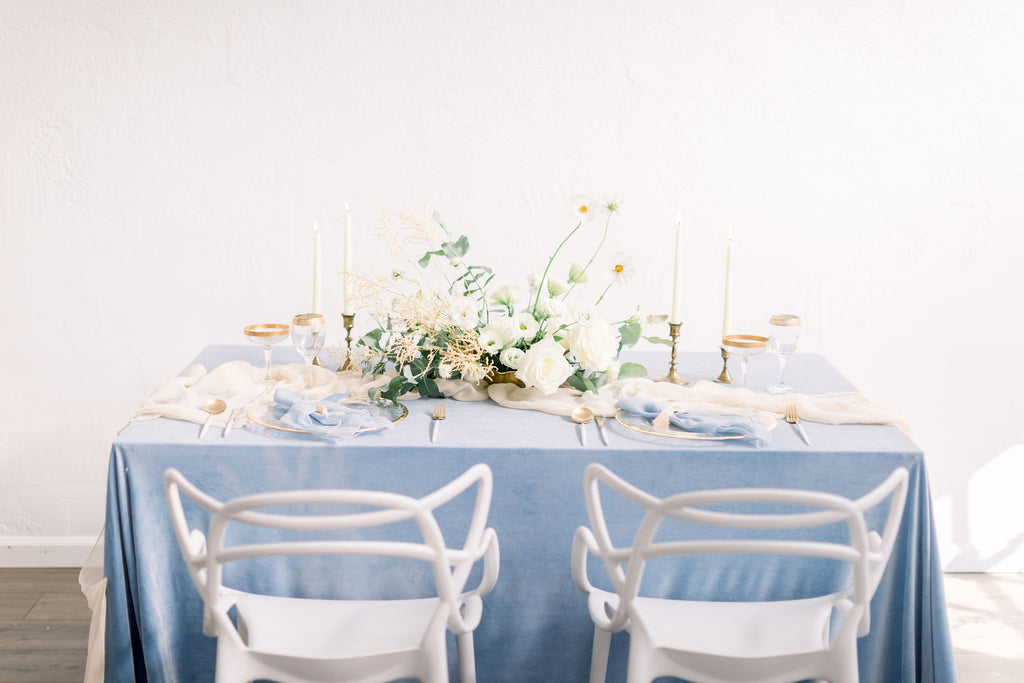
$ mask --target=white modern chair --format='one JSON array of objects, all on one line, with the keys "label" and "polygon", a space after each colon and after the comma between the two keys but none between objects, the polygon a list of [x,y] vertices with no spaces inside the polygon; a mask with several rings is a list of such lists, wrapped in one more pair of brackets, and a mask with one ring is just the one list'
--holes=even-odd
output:
[{"label": "white modern chair", "polygon": [[[495,585],[500,564],[496,532],[486,526],[492,491],[492,472],[485,464],[477,464],[446,486],[419,499],[393,493],[356,490],[308,490],[254,494],[223,503],[198,490],[178,470],[168,469],[163,479],[174,528],[184,559],[204,602],[203,633],[217,638],[216,683],[240,682],[266,678],[285,683],[318,683],[325,682],[376,683],[410,677],[429,683],[448,681],[446,628],[456,635],[461,682],[476,681],[472,634],[482,615],[482,599]],[[346,555],[412,559],[430,563],[438,597],[418,599],[370,600],[327,600],[275,597],[224,587],[222,564],[252,558],[304,555]],[[474,510],[462,548],[448,549],[433,511],[477,484]],[[309,532],[350,531],[401,523],[413,520],[422,536],[423,543],[368,540],[308,540]],[[278,530],[275,534],[296,532],[298,539],[231,545],[224,544],[229,524]],[[213,514],[207,535],[189,527],[183,510],[182,493]],[[289,514],[259,511],[263,508],[295,505],[349,506],[345,514]],[[479,586],[463,593],[473,566],[484,558]],[[234,608],[237,629],[228,612]]]},{"label": "white modern chair", "polygon": [[[611,633],[626,629],[630,634],[627,683],[647,683],[660,676],[676,676],[695,683],[789,683],[796,680],[817,679],[841,683],[858,682],[857,638],[870,632],[870,603],[894,546],[907,496],[908,471],[898,468],[881,485],[858,500],[820,492],[778,489],[730,489],[690,492],[659,499],[627,483],[601,465],[590,464],[585,471],[584,486],[587,509],[592,528],[580,527],[575,534],[572,555],[572,574],[577,587],[588,596],[588,608],[595,625],[590,682],[602,683],[605,679]],[[680,555],[734,554],[807,556],[840,560],[840,567],[852,565],[852,579],[844,591],[813,598],[762,602],[712,602],[651,598],[638,595],[646,561]],[[737,538],[743,532],[721,533],[714,538],[654,540],[666,517],[697,524],[706,531],[716,528],[786,530],[846,523],[849,531],[848,543],[769,538]],[[646,510],[630,547],[613,546],[598,490],[601,483]],[[614,593],[593,587],[587,576],[588,552],[603,561]],[[867,530],[864,513],[892,496],[882,534]],[[774,510],[753,511],[758,504],[777,504]],[[724,507],[744,503],[742,511]],[[830,639],[833,616],[836,622]]]}]

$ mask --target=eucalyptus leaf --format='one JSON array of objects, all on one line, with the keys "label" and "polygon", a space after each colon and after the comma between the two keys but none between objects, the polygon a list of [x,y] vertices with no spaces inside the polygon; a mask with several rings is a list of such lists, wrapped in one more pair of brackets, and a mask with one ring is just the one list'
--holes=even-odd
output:
[{"label": "eucalyptus leaf", "polygon": [[443,398],[444,396],[435,382],[432,378],[425,376],[420,378],[418,385],[418,389],[422,397],[437,398]]},{"label": "eucalyptus leaf", "polygon": [[632,346],[638,342],[643,327],[638,323],[630,323],[628,322],[619,327],[620,341],[621,346]]},{"label": "eucalyptus leaf", "polygon": [[566,382],[573,388],[584,392],[588,390],[585,379],[582,377],[581,373],[577,372],[567,378]]},{"label": "eucalyptus leaf", "polygon": [[625,362],[620,367],[618,377],[621,379],[643,377],[647,377],[647,371],[644,366],[633,362]]},{"label": "eucalyptus leaf", "polygon": [[659,344],[668,346],[672,347],[672,343],[671,339],[651,336],[644,336],[643,339],[651,343]]}]

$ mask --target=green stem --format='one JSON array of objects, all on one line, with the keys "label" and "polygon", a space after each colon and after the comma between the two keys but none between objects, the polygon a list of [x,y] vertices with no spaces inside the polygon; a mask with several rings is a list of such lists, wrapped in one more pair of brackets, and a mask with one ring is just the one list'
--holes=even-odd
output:
[{"label": "green stem", "polygon": [[[602,248],[607,236],[612,214],[609,212],[602,237],[595,251],[587,263],[582,270],[579,276],[582,279]],[[575,287],[578,282],[573,282],[567,291],[562,297],[563,301],[566,299]]]},{"label": "green stem", "polygon": [[609,283],[603,291],[595,303],[595,307],[600,304],[606,294],[612,286],[612,283]]},{"label": "green stem", "polygon": [[532,314],[536,312],[536,306],[538,305],[541,292],[546,286],[547,276],[550,268],[555,258],[561,249],[570,238],[579,230],[582,225],[582,219],[577,225],[562,241],[551,256],[541,278],[533,304],[529,309]]}]

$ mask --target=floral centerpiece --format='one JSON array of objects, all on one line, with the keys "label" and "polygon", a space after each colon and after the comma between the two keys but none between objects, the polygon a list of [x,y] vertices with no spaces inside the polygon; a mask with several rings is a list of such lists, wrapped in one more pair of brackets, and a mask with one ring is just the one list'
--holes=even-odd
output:
[{"label": "floral centerpiece", "polygon": [[[625,254],[615,255],[608,267],[609,282],[594,302],[581,301],[577,285],[587,282],[619,206],[611,201],[598,205],[582,199],[574,203],[575,225],[555,248],[540,275],[531,277],[526,291],[515,285],[491,286],[495,275],[489,266],[471,264],[469,237],[452,233],[435,211],[432,225],[409,214],[383,215],[376,234],[409,266],[384,275],[353,274],[359,307],[370,314],[377,326],[361,338],[355,352],[367,372],[378,375],[396,371],[388,385],[377,389],[378,395],[394,400],[411,390],[428,397],[442,397],[437,379],[460,379],[472,382],[486,381],[501,373],[512,373],[523,387],[536,387],[547,395],[566,383],[581,391],[594,390],[610,379],[645,376],[647,369],[636,363],[619,363],[620,350],[638,343],[644,329],[639,309],[623,319],[608,321],[597,308],[610,287],[626,282],[631,274],[631,262]],[[556,277],[556,258],[571,239],[592,222],[598,213],[604,213],[604,228],[588,262],[573,262],[562,277]],[[663,339],[644,337],[652,342],[669,343]]]}]

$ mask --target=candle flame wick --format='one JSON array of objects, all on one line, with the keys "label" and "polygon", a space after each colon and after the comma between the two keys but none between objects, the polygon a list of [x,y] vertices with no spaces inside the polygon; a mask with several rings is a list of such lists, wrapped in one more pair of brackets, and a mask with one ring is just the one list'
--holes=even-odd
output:
[{"label": "candle flame wick", "polygon": [[344,206],[344,209],[347,213],[349,210],[349,204],[346,202]]}]

